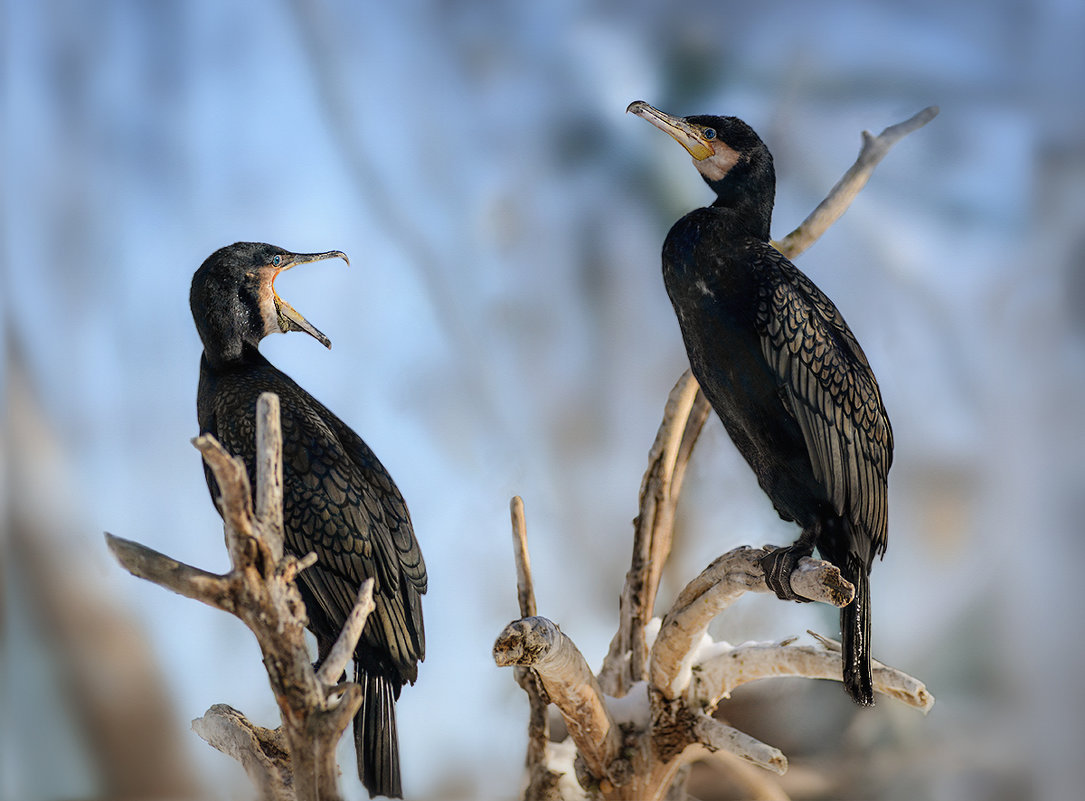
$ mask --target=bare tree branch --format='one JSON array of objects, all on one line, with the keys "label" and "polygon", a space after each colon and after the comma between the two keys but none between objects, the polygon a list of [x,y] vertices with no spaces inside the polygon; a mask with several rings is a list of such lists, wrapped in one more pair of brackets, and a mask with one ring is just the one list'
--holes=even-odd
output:
[{"label": "bare tree branch", "polygon": [[265,801],[294,801],[291,759],[281,729],[270,730],[251,723],[240,712],[224,704],[215,704],[203,716],[192,721],[192,728],[203,740],[216,749],[240,762]]},{"label": "bare tree branch", "polygon": [[[770,551],[743,547],[720,556],[683,589],[664,619],[651,651],[650,677],[652,685],[669,698],[676,698],[686,689],[697,645],[706,633],[711,620],[747,591],[769,592],[759,560]],[[803,597],[841,607],[850,602],[854,593],[853,586],[841,577],[839,569],[827,562],[805,557],[791,576],[792,588]]]},{"label": "bare tree branch", "polygon": [[634,539],[632,563],[621,594],[619,627],[600,673],[600,682],[609,695],[623,696],[633,684],[645,679],[648,651],[644,636],[645,627],[652,617],[662,569],[672,545],[674,516],[687,464],[696,440],[711,409],[692,374],[687,370],[679,379],[668,397],[663,419],[649,454],[649,466],[642,481],[639,502],[640,511],[634,522]]},{"label": "bare tree branch", "polygon": [[525,514],[523,500],[518,496],[514,496],[510,503],[510,513],[512,526],[514,553],[516,565],[518,598],[521,617],[532,617],[537,614],[530,560],[527,542]]},{"label": "bare tree branch", "polygon": [[844,213],[868,181],[876,166],[900,139],[925,125],[940,112],[937,106],[929,106],[909,119],[886,128],[876,138],[866,130],[862,132],[862,147],[856,161],[831,190],[829,194],[799,226],[782,240],[773,244],[777,249],[791,260],[807,249]]},{"label": "bare tree branch", "polygon": [[693,728],[697,740],[710,751],[726,751],[754,764],[781,775],[786,772],[788,765],[787,758],[781,751],[758,740],[705,714],[699,714]]},{"label": "bare tree branch", "polygon": [[338,637],[317,672],[317,679],[321,684],[330,686],[338,682],[351,660],[369,615],[375,610],[375,604],[373,598],[374,580],[371,576],[365,580],[360,587],[355,605],[348,616]]},{"label": "bare tree branch", "polygon": [[234,595],[230,592],[228,576],[211,573],[176,561],[154,550],[135,542],[111,535],[107,531],[105,535],[107,546],[122,567],[135,576],[152,582],[181,595],[204,603],[235,615]]},{"label": "bare tree branch", "polygon": [[[515,679],[527,694],[529,705],[528,742],[525,762],[528,772],[528,782],[523,795],[523,801],[552,801],[559,798],[557,787],[561,775],[549,768],[549,744],[550,732],[548,712],[549,698],[536,671],[527,667],[515,666]],[[510,511],[516,567],[519,609],[522,618],[535,617],[536,605],[527,540],[524,504],[520,496],[514,496],[510,503]]]},{"label": "bare tree branch", "polygon": [[551,701],[558,707],[581,756],[594,776],[604,779],[610,775],[610,766],[619,750],[620,736],[603,698],[603,694],[590,668],[573,642],[550,621],[541,617],[530,617],[510,623],[499,636],[493,648],[494,661],[500,666],[516,665],[533,668],[537,673]]},{"label": "bare tree branch", "polygon": [[283,557],[283,509],[282,505],[283,491],[282,443],[280,403],[277,395],[270,393],[266,395],[266,402],[258,404],[257,413],[259,417],[256,427],[256,460],[255,469],[257,486],[255,504],[256,516],[265,521],[264,538],[273,559],[279,562]]},{"label": "bare tree branch", "polygon": [[[299,801],[338,801],[336,744],[361,704],[361,690],[356,684],[332,684],[342,673],[372,606],[372,587],[361,588],[357,605],[335,646],[335,662],[315,674],[305,640],[306,610],[293,578],[316,558],[313,553],[300,560],[290,555],[276,557],[274,551],[282,552],[282,522],[281,433],[271,420],[277,416],[277,397],[264,393],[257,404],[258,475],[257,497],[260,514],[254,514],[247,473],[242,462],[228,454],[211,436],[201,436],[194,441],[215,476],[232,569],[222,577],[185,565],[135,543],[106,535],[108,545],[120,563],[133,574],[238,616],[256,635],[283,720],[281,741],[290,757],[290,781],[274,778],[276,771],[262,768],[265,754],[252,752],[244,761],[247,769],[256,772],[268,797],[278,797],[285,784]],[[243,730],[258,731],[236,712],[225,717],[216,709],[201,727],[209,742],[234,754],[264,742],[258,735],[242,736]]]},{"label": "bare tree branch", "polygon": [[[841,669],[838,643],[810,633],[822,642],[820,646],[793,645],[789,642],[777,643],[750,643],[732,647],[724,643],[714,644],[712,656],[698,660],[686,693],[688,702],[714,708],[721,699],[729,697],[733,689],[740,685],[761,679],[784,676],[841,680]],[[893,698],[926,713],[933,706],[934,698],[919,679],[872,659],[874,691]]]}]

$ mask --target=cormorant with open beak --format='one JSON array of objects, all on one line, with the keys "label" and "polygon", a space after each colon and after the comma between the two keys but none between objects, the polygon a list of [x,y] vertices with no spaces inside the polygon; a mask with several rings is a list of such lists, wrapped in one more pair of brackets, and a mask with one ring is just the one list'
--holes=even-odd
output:
[{"label": "cormorant with open beak", "polygon": [[[263,243],[237,243],[214,252],[194,274],[189,302],[203,345],[197,403],[200,432],[213,435],[230,453],[243,459],[255,488],[255,406],[261,392],[274,392],[279,396],[283,439],[285,549],[299,558],[315,551],[318,561],[299,575],[298,583],[321,660],[335,641],[365,579],[374,578],[374,607],[354,654],[355,679],[363,688],[363,705],[353,721],[360,777],[371,795],[402,796],[394,704],[404,683],[417,679],[417,663],[425,657],[421,596],[427,588],[426,570],[403,497],[377,457],[353,430],[259,353],[258,343],[268,334],[302,330],[330,349],[331,341],[275,292],[275,277],[295,265],[347,256],[338,251],[300,255]],[[210,470],[206,470],[208,484],[217,506],[217,488]]]}]

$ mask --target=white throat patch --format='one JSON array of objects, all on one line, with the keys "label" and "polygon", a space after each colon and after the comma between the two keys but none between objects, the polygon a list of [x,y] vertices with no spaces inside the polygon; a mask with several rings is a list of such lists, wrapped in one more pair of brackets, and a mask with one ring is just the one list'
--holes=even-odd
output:
[{"label": "white throat patch", "polygon": [[701,174],[711,181],[721,181],[737,163],[740,155],[734,150],[721,142],[712,142],[713,155],[701,160],[694,159],[693,163]]}]

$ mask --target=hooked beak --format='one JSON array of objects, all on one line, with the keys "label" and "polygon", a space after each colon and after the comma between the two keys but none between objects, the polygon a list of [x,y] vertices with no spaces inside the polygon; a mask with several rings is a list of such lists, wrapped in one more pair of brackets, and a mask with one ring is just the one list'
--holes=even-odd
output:
[{"label": "hooked beak", "polygon": [[627,113],[632,113],[646,120],[653,125],[671,136],[688,151],[695,160],[701,161],[713,155],[715,151],[709,142],[703,135],[699,129],[689,123],[685,119],[667,114],[642,101],[637,100],[630,104],[626,109]]},{"label": "hooked beak", "polygon": [[349,265],[349,258],[342,251],[328,251],[328,252],[308,254],[288,254],[283,257],[283,262],[276,271],[272,279],[272,292],[280,330],[284,333],[291,331],[300,331],[308,334],[316,339],[327,348],[331,348],[331,342],[329,338],[310,323],[288,303],[279,296],[274,287],[274,279],[281,273],[298,264],[308,263],[335,258],[341,258]]}]

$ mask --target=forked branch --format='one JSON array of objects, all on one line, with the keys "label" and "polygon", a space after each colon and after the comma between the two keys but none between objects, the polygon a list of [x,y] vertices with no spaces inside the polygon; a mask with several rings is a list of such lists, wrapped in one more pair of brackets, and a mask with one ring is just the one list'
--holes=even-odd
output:
[{"label": "forked branch", "polygon": [[[257,637],[284,725],[273,733],[249,723],[238,711],[216,705],[193,726],[211,745],[239,759],[267,798],[330,801],[339,799],[335,746],[361,704],[361,689],[355,684],[337,683],[356,645],[372,605],[372,579],[360,588],[357,604],[319,674],[314,672],[305,639],[306,611],[293,579],[316,559],[314,553],[301,560],[283,553],[281,441],[278,398],[272,394],[261,395],[257,409],[257,464],[256,513],[244,464],[205,434],[194,441],[216,478],[231,564],[230,572],[220,576],[178,562],[141,545],[106,534],[107,544],[122,566],[135,575],[238,616]],[[277,747],[281,757],[271,758]]]}]

